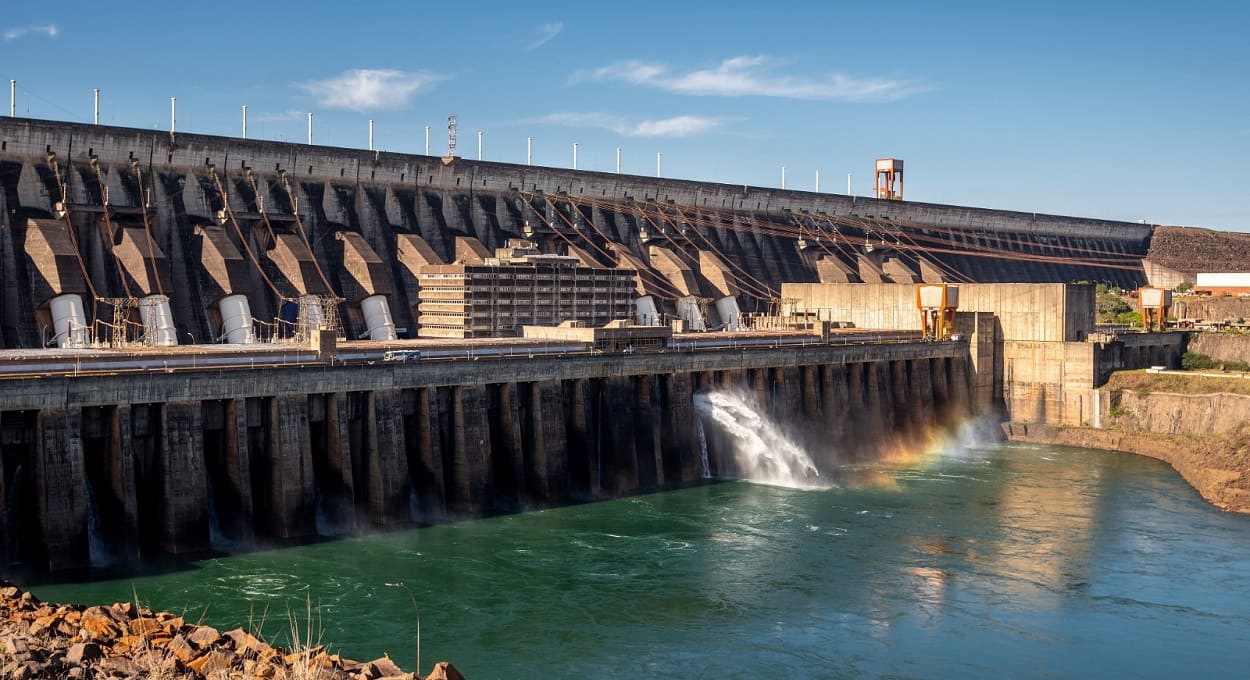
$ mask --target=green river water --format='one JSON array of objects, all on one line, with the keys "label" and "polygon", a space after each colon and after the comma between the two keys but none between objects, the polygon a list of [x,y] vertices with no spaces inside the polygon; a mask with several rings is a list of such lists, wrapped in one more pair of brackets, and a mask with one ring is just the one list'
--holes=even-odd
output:
[{"label": "green river water", "polygon": [[848,467],[834,489],[798,490],[738,482],[516,515],[200,561],[179,570],[104,581],[32,586],[41,599],[95,604],[132,599],[225,629],[258,624],[267,607],[266,633],[281,642],[290,609],[302,616],[309,598],[332,650],[363,661],[388,653],[407,669],[414,667],[415,610],[407,592],[385,584],[403,580],[420,604],[423,671],[439,659],[451,660],[471,680],[525,678],[682,677],[686,678],[1031,677],[1246,677],[1250,672],[1250,518],[1212,510],[1164,464],[1132,455],[1084,450],[997,444],[955,447],[917,459]]}]

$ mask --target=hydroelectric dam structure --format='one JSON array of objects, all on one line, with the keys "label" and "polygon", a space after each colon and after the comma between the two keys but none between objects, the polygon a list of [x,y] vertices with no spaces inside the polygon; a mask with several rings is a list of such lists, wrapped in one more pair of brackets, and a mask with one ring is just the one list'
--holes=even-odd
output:
[{"label": "hydroelectric dam structure", "polygon": [[[821,326],[747,331],[745,318],[780,319],[784,284],[876,284],[1106,281],[1127,287],[1140,285],[1152,227],[1140,224],[285,143],[13,118],[0,119],[0,497],[0,567],[69,570],[166,554],[180,555],[606,498],[735,476],[730,444],[695,415],[694,394],[715,387],[746,392],[801,440],[832,455],[922,439],[995,404],[993,328],[970,312],[956,320],[956,340],[922,341],[920,332],[866,333]],[[423,339],[423,316],[451,317],[438,280],[453,265],[487,267],[494,252],[525,250],[534,262],[576,262],[586,299],[538,304],[594,309],[622,272],[631,272],[638,324],[674,321],[672,340],[635,353],[564,341]],[[1071,309],[1092,309],[1092,288],[1085,286]],[[497,287],[480,294],[483,305],[506,292]],[[519,312],[486,304],[496,318]]]}]

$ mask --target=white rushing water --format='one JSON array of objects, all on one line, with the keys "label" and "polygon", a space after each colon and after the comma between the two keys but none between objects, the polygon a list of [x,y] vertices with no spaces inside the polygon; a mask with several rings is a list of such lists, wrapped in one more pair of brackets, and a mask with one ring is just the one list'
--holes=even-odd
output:
[{"label": "white rushing water", "polygon": [[790,440],[778,425],[760,414],[758,406],[753,399],[731,392],[707,392],[694,395],[695,407],[700,416],[708,418],[727,435],[727,440],[732,446],[736,467],[743,479],[758,483],[791,488],[821,488],[832,486],[820,478],[819,472],[807,452]]},{"label": "white rushing water", "polygon": [[711,474],[706,435],[702,419],[700,416],[695,418],[700,448],[700,464],[701,478],[706,479],[711,478]]}]

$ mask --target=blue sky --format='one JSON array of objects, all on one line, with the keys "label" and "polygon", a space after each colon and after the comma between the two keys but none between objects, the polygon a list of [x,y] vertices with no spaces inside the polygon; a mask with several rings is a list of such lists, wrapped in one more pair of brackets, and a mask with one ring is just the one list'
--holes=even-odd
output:
[{"label": "blue sky", "polygon": [[1039,3],[787,3],[662,2],[596,3],[318,3],[11,3],[0,17],[0,78],[18,79],[18,116],[91,122],[93,88],[101,88],[101,123],[168,130],[170,96],[178,97],[178,130],[239,136],[242,104],[249,105],[249,137],[305,142],[308,111],[313,112],[315,143],[367,149],[369,119],[374,119],[376,148],[421,154],[428,124],[433,154],[447,150],[446,114],[459,116],[459,156],[477,157],[477,131],[484,131],[484,159],[525,163],[527,137],[534,137],[534,164],[570,167],[575,142],[581,169],[613,171],[619,146],[625,173],[655,175],[658,151],[667,177],[780,187],[783,165],[788,189],[812,190],[819,170],[822,191],[845,193],[849,172],[859,196],[871,192],[873,159],[892,155],[906,160],[907,199],[1250,232],[1250,11],[1233,2]]}]

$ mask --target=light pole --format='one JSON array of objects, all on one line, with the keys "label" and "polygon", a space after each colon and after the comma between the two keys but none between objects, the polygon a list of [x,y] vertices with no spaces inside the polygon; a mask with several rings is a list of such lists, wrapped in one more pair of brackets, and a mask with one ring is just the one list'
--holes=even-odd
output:
[{"label": "light pole", "polygon": [[419,676],[421,666],[420,626],[420,615],[418,603],[414,593],[403,581],[384,583],[388,587],[393,587],[402,588],[410,596],[416,617],[416,667],[413,673]]}]

